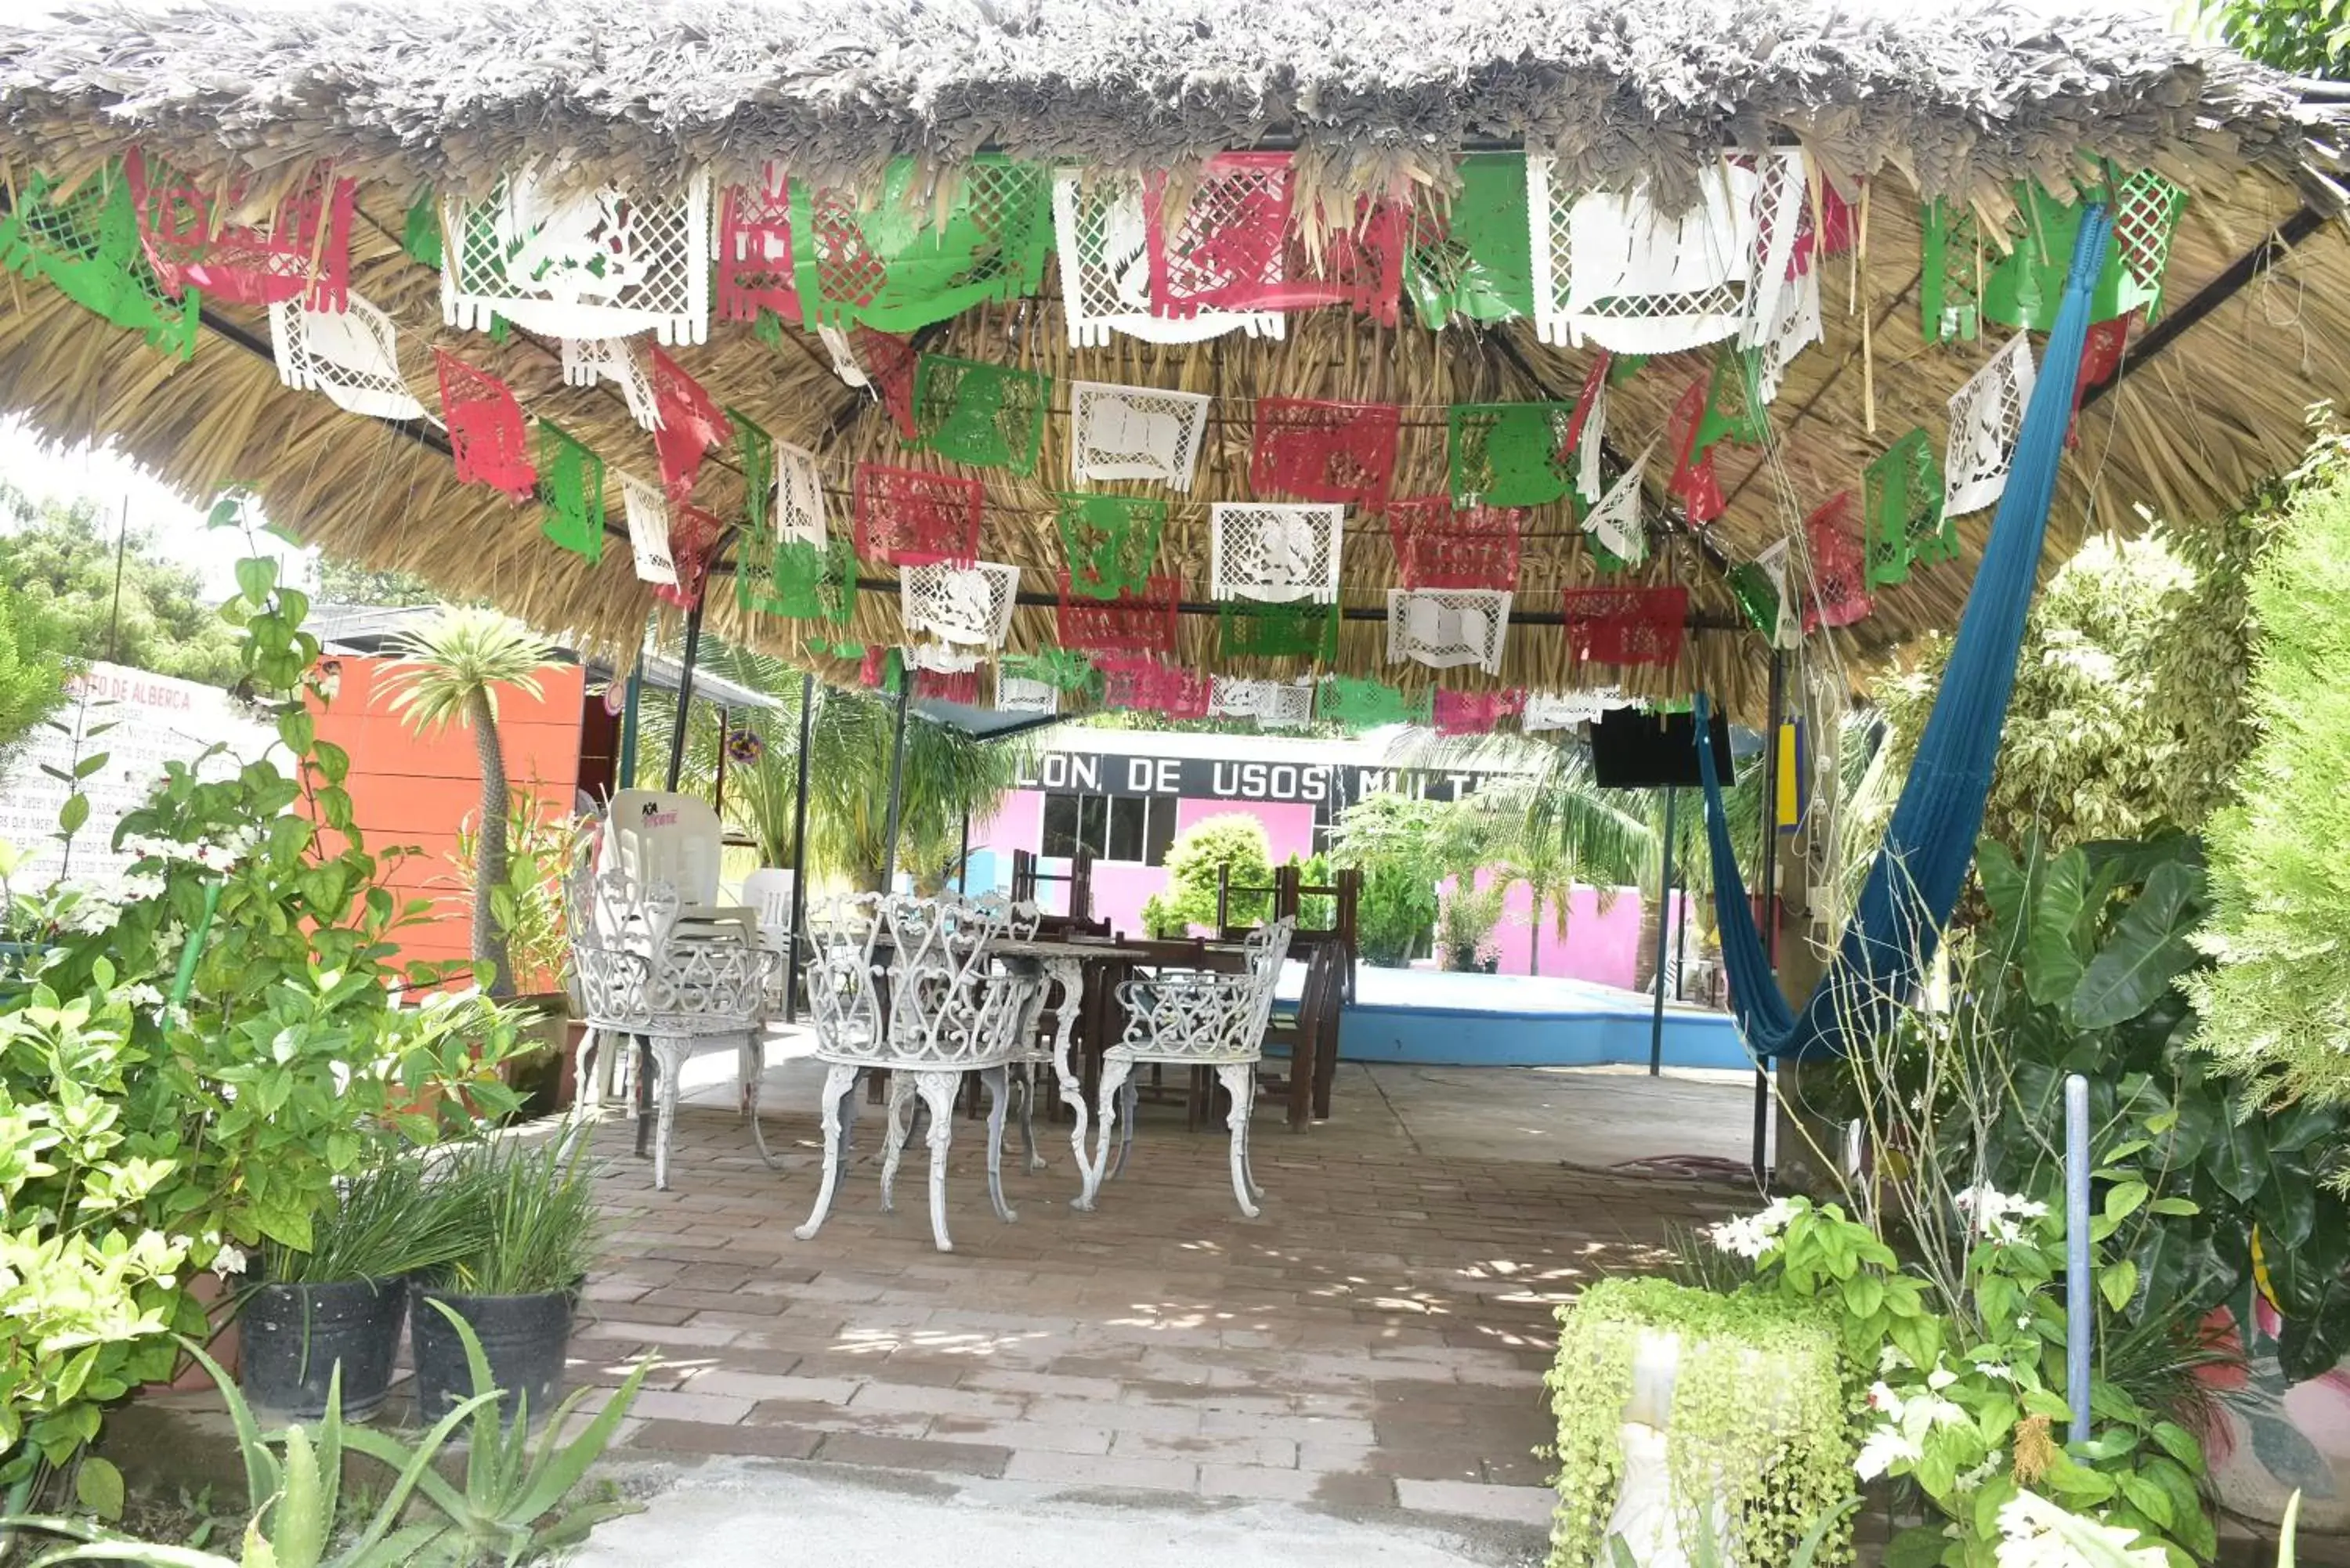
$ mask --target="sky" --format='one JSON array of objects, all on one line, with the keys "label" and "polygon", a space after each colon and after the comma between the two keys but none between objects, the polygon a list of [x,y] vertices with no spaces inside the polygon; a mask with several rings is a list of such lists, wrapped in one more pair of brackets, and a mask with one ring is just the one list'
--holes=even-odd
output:
[{"label": "sky", "polygon": [[[242,530],[207,530],[204,508],[189,504],[152,474],[115,451],[80,447],[60,449],[45,444],[17,419],[0,420],[0,476],[38,500],[91,498],[111,526],[127,513],[131,527],[150,534],[156,552],[197,572],[209,597],[224,599],[235,591],[234,563],[247,552]],[[286,567],[287,580],[307,583],[313,579],[315,553],[265,538],[264,545],[283,562],[298,562],[299,571]]]}]

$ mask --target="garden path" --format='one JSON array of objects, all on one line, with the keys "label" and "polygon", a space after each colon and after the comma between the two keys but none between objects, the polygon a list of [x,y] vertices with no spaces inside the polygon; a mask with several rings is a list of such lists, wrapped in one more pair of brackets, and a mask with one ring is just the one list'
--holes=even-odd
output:
[{"label": "garden path", "polygon": [[[1264,1216],[1243,1220],[1232,1205],[1221,1137],[1186,1133],[1175,1110],[1146,1111],[1132,1165],[1090,1216],[1069,1208],[1077,1185],[1064,1129],[1044,1141],[1052,1168],[1034,1177],[1005,1162],[1013,1226],[986,1210],[980,1123],[958,1124],[949,1189],[955,1254],[931,1251],[917,1148],[901,1178],[898,1214],[879,1212],[871,1115],[860,1126],[861,1157],[823,1232],[806,1243],[790,1233],[811,1203],[818,1137],[812,1068],[797,1062],[770,1070],[765,1127],[786,1168],[761,1167],[722,1086],[699,1089],[680,1114],[672,1192],[657,1193],[619,1119],[598,1129],[602,1205],[612,1227],[608,1264],[590,1280],[572,1378],[614,1384],[640,1352],[662,1356],[613,1457],[780,1461],[818,1476],[843,1467],[1034,1499],[1038,1506],[1260,1504],[1424,1524],[1465,1522],[1537,1541],[1550,1504],[1535,1448],[1549,1435],[1541,1386],[1555,1305],[1600,1272],[1654,1266],[1669,1230],[1746,1207],[1736,1185],[1561,1163],[1579,1148],[1606,1156],[1742,1153],[1750,1100],[1735,1079],[1347,1066],[1331,1123],[1292,1137],[1268,1108],[1256,1138]],[[699,1507],[740,1468],[719,1463],[655,1511]]]}]

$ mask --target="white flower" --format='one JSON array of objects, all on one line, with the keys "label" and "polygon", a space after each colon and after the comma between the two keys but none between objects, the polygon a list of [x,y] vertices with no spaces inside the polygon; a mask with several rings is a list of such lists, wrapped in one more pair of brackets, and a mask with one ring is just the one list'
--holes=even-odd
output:
[{"label": "white flower", "polygon": [[1978,1361],[1973,1364],[1977,1371],[1989,1377],[2005,1381],[2013,1382],[2015,1375],[2011,1366],[1998,1362]]},{"label": "white flower", "polygon": [[122,876],[117,883],[117,895],[125,903],[140,902],[163,896],[167,889],[167,883],[162,877],[150,873],[130,872]]},{"label": "white flower", "polygon": [[1759,1258],[1770,1244],[1770,1238],[1763,1233],[1753,1217],[1720,1222],[1709,1228],[1707,1234],[1712,1244],[1722,1251],[1749,1260]]},{"label": "white flower", "polygon": [[1995,1552],[1999,1568],[2091,1568],[2091,1564],[2118,1561],[2137,1568],[2165,1568],[2168,1557],[2160,1546],[2132,1547],[2137,1533],[2130,1529],[2098,1524],[2027,1490],[2000,1508],[1997,1521],[2003,1537]]},{"label": "white flower", "polygon": [[214,1257],[213,1270],[224,1277],[241,1275],[246,1271],[248,1261],[243,1251],[232,1244],[223,1244]]},{"label": "white flower", "polygon": [[1708,1229],[1708,1239],[1720,1250],[1749,1260],[1760,1258],[1773,1243],[1800,1210],[1789,1199],[1780,1197],[1752,1216],[1721,1222]]},{"label": "white flower", "polygon": [[1929,1376],[1927,1381],[1929,1389],[1938,1392],[1951,1386],[1958,1381],[1958,1375],[1945,1367],[1939,1366]]},{"label": "white flower", "polygon": [[1866,1401],[1869,1408],[1898,1420],[1904,1402],[1880,1379],[1873,1384],[1867,1393]]},{"label": "white flower", "polygon": [[1879,1374],[1889,1373],[1898,1369],[1914,1369],[1914,1364],[1898,1345],[1888,1343],[1881,1347],[1878,1366]]},{"label": "white flower", "polygon": [[2003,1244],[2012,1244],[2022,1239],[2022,1230],[2016,1220],[2043,1219],[2048,1212],[2046,1203],[2001,1192],[1986,1183],[1960,1191],[1953,1200],[1958,1209],[1970,1217],[1972,1231]]},{"label": "white flower", "polygon": [[132,1007],[160,1007],[164,1002],[163,992],[151,984],[142,981],[133,983],[124,988],[120,993],[124,1001]]},{"label": "white flower", "polygon": [[1917,1443],[1889,1424],[1873,1429],[1867,1436],[1855,1461],[1855,1474],[1863,1481],[1874,1480],[1887,1473],[1893,1464],[1899,1461],[1915,1461],[1921,1457],[1921,1450]]}]

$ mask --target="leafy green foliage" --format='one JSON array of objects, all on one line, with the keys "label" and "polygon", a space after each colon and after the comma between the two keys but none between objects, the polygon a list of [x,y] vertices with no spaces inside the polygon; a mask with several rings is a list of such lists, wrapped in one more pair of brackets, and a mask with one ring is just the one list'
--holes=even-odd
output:
[{"label": "leafy green foliage", "polygon": [[58,628],[40,613],[21,590],[0,582],[0,769],[31,732],[66,703],[65,680],[76,662],[74,651]]},{"label": "leafy green foliage", "polygon": [[[136,529],[119,542],[120,520],[101,519],[93,502],[36,501],[16,486],[0,480],[0,578],[14,598],[9,611],[46,628],[52,646],[157,673],[226,687],[239,675],[235,638],[206,604],[196,575],[154,552],[150,535]],[[117,589],[118,553],[121,568],[119,602]]]},{"label": "leafy green foliage", "polygon": [[135,857],[114,900],[69,888],[17,903],[13,923],[39,939],[21,981],[0,993],[0,1158],[9,1247],[55,1263],[8,1279],[10,1317],[43,1325],[43,1333],[0,1354],[0,1480],[61,1459],[97,1431],[99,1406],[170,1368],[169,1328],[201,1332],[204,1315],[186,1280],[192,1269],[238,1272],[241,1250],[266,1241],[297,1252],[314,1248],[313,1219],[334,1207],[337,1180],[365,1166],[372,1140],[396,1136],[428,1143],[516,1106],[497,1069],[513,1046],[513,1022],[478,998],[438,992],[416,1006],[395,1007],[387,985],[441,978],[431,966],[395,971],[396,933],[428,907],[398,905],[353,824],[344,753],[317,738],[309,672],[318,647],[300,628],[307,599],[277,583],[276,563],[256,556],[239,564],[240,596],[227,607],[244,682],[276,723],[279,749],[243,766],[172,763],[142,805],[123,817],[116,843]]},{"label": "leafy green foliage", "polygon": [[139,1154],[119,1114],[139,1059],[125,1049],[131,1011],[120,993],[96,989],[68,1002],[44,992],[0,1020],[0,1319],[11,1326],[0,1339],[0,1485],[19,1480],[39,1462],[60,1463],[98,1433],[101,1405],[168,1371],[172,1351],[162,1336],[175,1323],[202,1323],[201,1311],[191,1314],[172,1283],[185,1263],[189,1241],[167,1236],[143,1222],[142,1211],[172,1175],[172,1163]]},{"label": "leafy green foliage", "polygon": [[[1941,1303],[1875,1231],[1832,1204],[1816,1208],[1801,1198],[1778,1200],[1759,1215],[1716,1229],[1718,1244],[1755,1254],[1756,1276],[1746,1291],[1820,1307],[1834,1317],[1852,1383],[1868,1386],[1856,1474],[1865,1481],[1887,1475],[1909,1478],[1943,1519],[1900,1533],[1886,1561],[1966,1568],[1989,1562],[2002,1535],[2001,1511],[2028,1487],[2043,1486],[2066,1509],[2206,1560],[2217,1543],[2198,1490],[2205,1460],[2192,1433],[2102,1376],[2092,1376],[2090,1438],[2068,1444],[2059,1435],[2072,1416],[2064,1365],[2068,1326],[2062,1296],[2063,1220],[2048,1205],[1980,1184],[1962,1196],[1967,1251],[1956,1293]],[[2109,1296],[2127,1293],[2132,1270],[2110,1250],[2116,1228],[2147,1196],[2133,1172],[2109,1173],[2092,1257]]]},{"label": "leafy green foliage", "polygon": [[[514,796],[507,826],[506,876],[489,890],[493,917],[507,950],[507,959],[517,992],[532,995],[559,988],[571,965],[570,938],[563,880],[590,825],[585,820],[553,809],[527,792]],[[479,898],[482,858],[479,837],[470,822],[461,826],[452,855],[452,880],[470,902]]]},{"label": "leafy green foliage", "polygon": [[2340,78],[2350,74],[2350,0],[2222,0],[2202,7],[2205,19],[2215,22],[2229,44],[2255,60],[2294,74]]},{"label": "leafy green foliage", "polygon": [[1596,1282],[1558,1313],[1562,1329],[1558,1357],[1546,1379],[1558,1425],[1559,1503],[1552,1532],[1552,1568],[1619,1560],[1604,1538],[1621,1480],[1623,1459],[1618,1434],[1636,1389],[1636,1361],[1659,1334],[1677,1339],[1667,1459],[1683,1517],[1678,1521],[1684,1542],[1720,1532],[1731,1563],[1785,1563],[1815,1529],[1824,1540],[1812,1548],[1826,1562],[1850,1561],[1845,1503],[1853,1490],[1851,1426],[1833,1325],[1814,1303],[1757,1293],[1727,1298],[1656,1279],[1610,1279]]},{"label": "leafy green foliage", "polygon": [[[35,1531],[72,1542],[36,1556],[34,1564],[109,1561],[169,1568],[464,1568],[478,1563],[525,1564],[553,1560],[584,1541],[596,1524],[634,1510],[610,1497],[575,1501],[592,1464],[608,1449],[655,1362],[641,1360],[593,1419],[567,1442],[561,1435],[589,1390],[579,1390],[565,1402],[533,1447],[523,1417],[500,1430],[499,1395],[476,1335],[461,1317],[448,1314],[466,1349],[474,1390],[412,1445],[383,1432],[342,1424],[338,1367],[333,1375],[327,1408],[315,1431],[298,1424],[265,1438],[234,1380],[192,1342],[185,1345],[213,1376],[232,1417],[246,1473],[250,1515],[237,1559],[191,1548],[142,1542],[69,1518],[0,1518],[0,1528]],[[348,1459],[371,1460],[388,1473],[390,1483],[355,1531],[338,1530]],[[435,1463],[452,1436],[471,1423],[463,1485],[445,1480]]]},{"label": "leafy green foliage", "polygon": [[421,1199],[423,1209],[457,1228],[463,1243],[428,1276],[460,1293],[481,1295],[529,1294],[570,1290],[585,1276],[595,1257],[598,1229],[592,1186],[593,1169],[586,1158],[584,1138],[567,1137],[529,1143],[511,1139],[478,1142],[466,1147]]},{"label": "leafy green foliage", "polygon": [[2204,1022],[2200,1044],[2267,1099],[2335,1105],[2350,1100],[2350,979],[2340,955],[2350,936],[2350,869],[2340,852],[2350,832],[2350,470],[2339,447],[2322,457],[2289,506],[2277,538],[2253,574],[2250,602],[2260,629],[2251,701],[2262,734],[2242,774],[2241,801],[2214,818],[2210,833],[2214,919],[2207,940],[2219,966],[2191,988]]},{"label": "leafy green foliage", "polygon": [[[2243,596],[2251,565],[2272,524],[2267,510],[2259,505],[2196,527],[2164,525],[2137,540],[2093,539],[2053,577],[2032,608],[1985,818],[1984,834],[2012,849],[2034,833],[2055,844],[2146,836],[2168,826],[2197,831],[2225,799],[2254,734],[2244,695],[2251,659]],[[1930,642],[1915,670],[1878,683],[1876,694],[1890,725],[1884,763],[1893,779],[1905,778],[1938,687],[1950,643],[1941,638]],[[1889,793],[1867,816],[1878,834],[1890,809]]]},{"label": "leafy green foliage", "polygon": [[1184,937],[1195,927],[1212,932],[1217,929],[1219,872],[1228,874],[1230,889],[1225,922],[1238,927],[1261,924],[1270,916],[1272,875],[1269,838],[1258,818],[1243,813],[1226,813],[1201,819],[1176,836],[1164,860],[1169,880],[1165,891],[1148,898],[1140,915],[1147,933],[1159,937]]},{"label": "leafy green foliage", "polygon": [[1503,916],[1509,883],[1500,878],[1489,879],[1485,887],[1475,886],[1473,873],[1458,880],[1442,899],[1438,919],[1437,941],[1448,969],[1464,971],[1480,971],[1493,955],[1492,936]]}]

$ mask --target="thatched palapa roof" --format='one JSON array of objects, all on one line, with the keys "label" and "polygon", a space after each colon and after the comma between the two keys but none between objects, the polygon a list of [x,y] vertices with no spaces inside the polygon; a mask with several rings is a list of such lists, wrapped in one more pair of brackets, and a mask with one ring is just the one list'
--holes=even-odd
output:
[{"label": "thatched palapa roof", "polygon": [[[1727,151],[1799,141],[1825,183],[1864,204],[1856,253],[1822,261],[1825,339],[1794,359],[1772,410],[1777,446],[1718,450],[1727,514],[1701,530],[1675,522],[1650,472],[1653,547],[1631,580],[1689,586],[1693,635],[1679,669],[1633,677],[1649,691],[1706,687],[1752,711],[1766,653],[1722,582],[1915,425],[1941,444],[1947,401],[2001,342],[1927,343],[1918,309],[1921,197],[1971,204],[1996,234],[2024,179],[2065,194],[2099,164],[2155,171],[2189,191],[2156,323],[2138,323],[2122,374],[2085,409],[2052,524],[2055,560],[2089,530],[2225,506],[2298,452],[2307,404],[2350,394],[2350,267],[2329,177],[2341,116],[2281,78],[2128,15],[2054,20],[2002,7],[1910,6],[1879,16],[1742,1],[1071,0],[738,4],[550,0],[449,15],[374,3],[290,11],[102,9],[0,31],[0,148],[14,191],[34,171],[78,181],[140,146],[223,192],[243,183],[259,206],[321,158],[359,181],[350,281],[398,323],[410,385],[435,408],[428,342],[504,376],[524,403],[636,475],[657,472],[650,443],[611,388],[565,385],[556,344],[517,327],[501,341],[442,327],[436,276],[401,251],[403,220],[419,190],[481,193],[521,163],[661,190],[706,169],[723,186],[778,162],[801,177],[868,187],[895,156],[948,173],[981,151],[1113,171],[1189,172],[1222,150],[1290,148],[1316,190],[1392,192],[1399,181],[1440,208],[1464,151],[1523,146],[1577,188],[1686,190]],[[274,516],[331,551],[495,601],[596,647],[633,649],[651,602],[621,543],[593,567],[546,543],[535,508],[457,482],[434,431],[360,418],[277,380],[265,310],[206,302],[196,356],[182,365],[36,283],[0,289],[0,400],[58,438],[113,438],[192,494],[256,482]],[[1252,399],[1300,396],[1403,404],[1396,494],[1444,490],[1447,404],[1574,398],[1590,353],[1544,345],[1527,324],[1380,327],[1340,307],[1293,314],[1284,338],[1072,348],[1051,283],[1035,296],[983,305],[921,333],[922,349],[1048,371],[1057,390],[1034,478],[989,471],[981,557],[1024,567],[1014,649],[1053,640],[1054,491],[1069,489],[1065,387],[1072,379],[1211,392],[1218,400],[1193,491],[1174,496],[1161,564],[1207,599],[1210,501],[1247,498]],[[1617,680],[1623,671],[1575,667],[1559,628],[1557,589],[1600,580],[1572,518],[1550,506],[1533,521],[1501,675],[1385,664],[1384,590],[1398,579],[1383,524],[1348,519],[1339,669],[1412,684],[1555,689]],[[938,470],[794,323],[777,348],[745,326],[712,321],[706,342],[671,351],[715,398],[820,456],[841,531],[858,460]],[[1867,664],[1957,618],[1991,513],[1961,519],[1961,556],[1881,592],[1870,618],[1830,635],[1836,656]],[[1711,351],[1656,358],[1615,390],[1607,428],[1624,452],[1653,437]],[[721,634],[845,673],[806,649],[795,623],[741,616],[719,579],[708,612]],[[875,643],[899,640],[895,594],[866,591],[854,632]],[[741,509],[740,477],[713,452],[698,501],[723,516]],[[1185,656],[1215,664],[1215,618],[1185,616]]]}]

